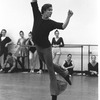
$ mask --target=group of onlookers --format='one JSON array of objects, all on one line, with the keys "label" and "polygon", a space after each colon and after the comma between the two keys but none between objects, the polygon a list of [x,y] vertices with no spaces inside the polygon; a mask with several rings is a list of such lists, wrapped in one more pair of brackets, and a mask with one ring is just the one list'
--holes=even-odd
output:
[{"label": "group of onlookers", "polygon": [[[32,36],[31,32],[29,32],[27,40],[24,36],[24,32],[22,31],[19,32],[20,37],[17,42],[16,46],[13,47],[17,49],[16,50],[13,54],[12,51],[8,50],[9,45],[12,45],[13,43],[11,39],[7,36],[6,37],[7,32],[6,29],[2,29],[0,35],[0,71],[5,72],[12,72],[17,70],[17,62],[21,67],[21,71],[25,71],[25,57],[28,57],[29,55],[29,61],[30,67],[29,65],[30,72],[34,72],[34,69],[36,65],[36,61],[35,61],[37,56],[36,51],[36,49],[32,40]],[[39,57],[40,65],[41,66],[43,66],[41,59]],[[35,58],[33,63],[33,56],[34,54],[34,58]]]},{"label": "group of onlookers", "polygon": [[[27,40],[24,36],[24,32],[22,31],[19,32],[20,37],[17,42],[17,45],[14,47],[17,48],[16,52],[14,54],[9,51],[8,53],[8,45],[12,44],[13,43],[11,39],[7,36],[6,35],[7,31],[4,29],[2,29],[0,35],[0,71],[5,72],[12,72],[17,70],[17,64],[18,62],[21,67],[22,71],[25,71],[25,57],[29,56],[29,66],[30,64],[29,68],[31,73],[34,73],[34,71],[37,61],[36,63],[37,57],[39,58],[40,67],[38,72],[36,73],[40,73],[39,74],[43,72],[43,63],[41,59],[38,56],[36,50],[35,44],[33,42],[32,38],[32,34],[33,33],[29,32]],[[59,37],[59,32],[57,29],[54,33],[55,37],[52,38],[52,51],[53,59],[54,61],[56,57],[56,59],[55,64],[59,65],[59,62],[61,54],[61,47],[64,47],[64,42],[62,37]],[[98,76],[98,62],[96,62],[96,57],[97,56],[93,55],[91,57],[91,62],[89,62],[88,67],[88,72],[87,70],[86,75],[93,76]],[[68,71],[71,76],[73,73],[74,66],[75,66],[72,60],[72,54],[68,54],[66,59],[61,67],[62,67],[63,70]],[[55,74],[57,74],[56,72]]]}]

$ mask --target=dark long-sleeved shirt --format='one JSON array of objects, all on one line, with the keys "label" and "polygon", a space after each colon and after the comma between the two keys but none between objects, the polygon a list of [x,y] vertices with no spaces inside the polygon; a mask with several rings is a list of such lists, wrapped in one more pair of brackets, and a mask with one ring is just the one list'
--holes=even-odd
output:
[{"label": "dark long-sleeved shirt", "polygon": [[5,45],[10,42],[11,42],[11,39],[8,37],[7,37],[3,40],[0,39],[0,56],[4,53],[5,49]]},{"label": "dark long-sleeved shirt", "polygon": [[51,46],[51,44],[48,38],[50,31],[51,31],[55,29],[62,29],[62,25],[63,23],[56,22],[50,19],[46,20],[42,19],[42,16],[40,12],[38,7],[37,2],[33,2],[31,3],[33,12],[34,19],[34,23],[32,31],[32,38],[34,43],[39,46],[43,48],[47,48]]},{"label": "dark long-sleeved shirt", "polygon": [[63,38],[61,37],[56,41],[54,37],[52,40],[52,45],[59,45],[59,47],[64,47],[64,45]]}]

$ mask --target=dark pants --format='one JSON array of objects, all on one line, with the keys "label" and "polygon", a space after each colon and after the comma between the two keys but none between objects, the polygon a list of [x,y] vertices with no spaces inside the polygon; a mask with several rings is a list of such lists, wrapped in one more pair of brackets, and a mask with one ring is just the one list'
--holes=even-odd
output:
[{"label": "dark pants", "polygon": [[8,54],[8,47],[6,47],[0,51],[0,56],[4,55],[4,63],[6,59]]},{"label": "dark pants", "polygon": [[[40,47],[36,45],[36,47],[38,54],[41,59],[47,66],[48,71],[50,79],[50,89],[51,95],[58,95],[63,91],[65,90],[64,85],[67,85],[65,84],[64,84],[65,83],[60,81],[60,83],[58,83],[58,82],[55,75],[55,71],[58,73],[64,78],[69,74],[67,73],[63,70],[62,70],[60,66],[54,64],[52,60],[52,52],[51,47],[47,48],[45,48],[45,49]],[[63,86],[61,84],[63,83]]]},{"label": "dark pants", "polygon": [[6,59],[8,54],[8,49],[9,48],[5,47],[4,52],[4,64]]},{"label": "dark pants", "polygon": [[[0,51],[0,57],[2,57],[2,56],[4,57],[0,59],[1,60],[2,59],[2,65],[0,61],[0,70],[3,66],[3,64],[4,64],[8,54],[8,48],[6,47]],[[3,56],[3,55],[4,55],[5,56]]]}]

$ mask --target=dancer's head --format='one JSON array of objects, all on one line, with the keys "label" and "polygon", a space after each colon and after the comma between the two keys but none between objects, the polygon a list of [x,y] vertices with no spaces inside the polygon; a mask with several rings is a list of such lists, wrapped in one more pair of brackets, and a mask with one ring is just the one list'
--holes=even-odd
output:
[{"label": "dancer's head", "polygon": [[94,62],[96,61],[96,56],[94,55],[91,56],[91,61]]},{"label": "dancer's head", "polygon": [[21,38],[24,38],[24,32],[22,31],[20,31],[19,34]]},{"label": "dancer's head", "polygon": [[32,36],[32,32],[30,31],[28,35],[28,36],[31,40]]},{"label": "dancer's head", "polygon": [[59,31],[57,30],[56,29],[54,33],[56,37],[59,37]]},{"label": "dancer's head", "polygon": [[72,54],[68,54],[67,57],[67,59],[68,61],[72,59]]},{"label": "dancer's head", "polygon": [[49,19],[47,18],[51,17],[52,13],[52,5],[50,4],[44,4],[41,9],[42,18],[43,16],[45,19]]},{"label": "dancer's head", "polygon": [[4,37],[6,34],[7,33],[6,29],[2,29],[1,32],[2,36]]}]

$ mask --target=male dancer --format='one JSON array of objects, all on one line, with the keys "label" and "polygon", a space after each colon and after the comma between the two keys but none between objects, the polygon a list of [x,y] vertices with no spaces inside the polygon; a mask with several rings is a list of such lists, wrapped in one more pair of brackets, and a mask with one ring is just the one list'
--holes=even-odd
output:
[{"label": "male dancer", "polygon": [[50,4],[46,4],[42,6],[41,12],[40,12],[38,7],[37,0],[32,0],[32,4],[31,2],[33,13],[34,19],[34,23],[32,33],[33,42],[35,43],[37,51],[40,57],[44,62],[47,66],[49,74],[50,80],[50,90],[52,98],[52,100],[57,100],[57,94],[58,96],[61,92],[65,90],[61,85],[57,79],[56,78],[54,70],[55,71],[58,73],[71,85],[71,81],[70,81],[68,73],[65,73],[64,70],[61,69],[60,66],[58,66],[54,64],[53,65],[52,56],[51,45],[49,39],[48,41],[48,37],[50,32],[51,31],[55,29],[65,29],[67,26],[71,17],[73,14],[74,13],[70,10],[68,11],[68,15],[64,23],[59,23],[54,21],[48,18],[50,18],[52,14],[52,5]]}]

